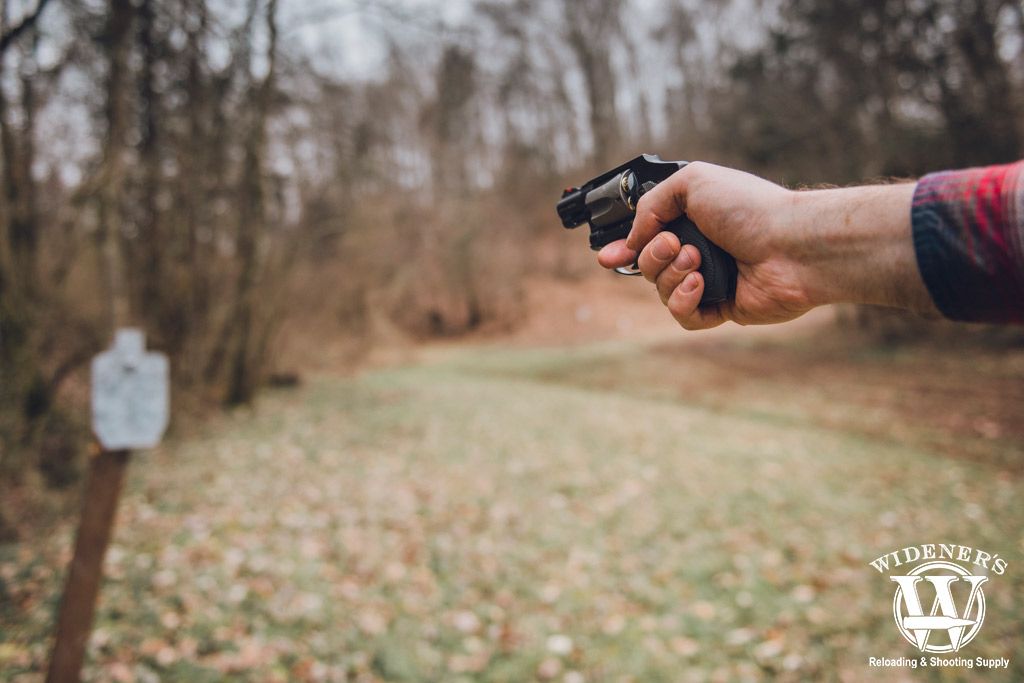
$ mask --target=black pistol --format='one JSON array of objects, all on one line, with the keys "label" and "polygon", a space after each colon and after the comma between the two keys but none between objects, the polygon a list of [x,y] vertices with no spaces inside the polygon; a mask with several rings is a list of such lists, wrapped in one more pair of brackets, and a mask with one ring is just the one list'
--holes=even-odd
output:
[{"label": "black pistol", "polygon": [[[556,208],[565,228],[575,228],[586,222],[590,225],[590,246],[595,251],[612,242],[626,237],[631,230],[638,200],[645,193],[689,163],[684,161],[662,161],[658,156],[644,154],[593,179],[578,188],[566,188]],[[699,305],[714,304],[734,297],[736,284],[736,264],[733,257],[706,238],[685,214],[667,224],[666,229],[677,235],[682,244],[693,244],[701,254],[700,272],[706,285]],[[633,268],[618,268],[618,272],[631,275],[639,274],[635,264]]]}]

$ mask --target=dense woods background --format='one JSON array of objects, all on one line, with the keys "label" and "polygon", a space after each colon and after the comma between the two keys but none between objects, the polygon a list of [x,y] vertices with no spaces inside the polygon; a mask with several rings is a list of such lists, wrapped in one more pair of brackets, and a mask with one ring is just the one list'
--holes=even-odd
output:
[{"label": "dense woods background", "polygon": [[[847,182],[1013,160],[1024,155],[1024,10],[1018,2],[999,0],[678,0],[656,3],[633,0],[468,0],[453,14],[426,3],[348,1],[305,3],[282,0],[1,0],[0,22],[0,538],[11,538],[24,492],[73,482],[89,434],[82,416],[84,364],[109,341],[113,324],[143,325],[151,346],[170,354],[177,404],[246,403],[277,364],[276,351],[285,340],[328,333],[347,337],[356,353],[383,321],[416,337],[456,335],[482,327],[509,327],[523,315],[522,282],[537,274],[576,279],[594,266],[582,240],[564,241],[553,210],[561,186],[643,151],[736,165],[788,184]],[[356,43],[336,26],[356,16],[366,31]],[[366,52],[372,60],[355,69],[351,57]]]}]

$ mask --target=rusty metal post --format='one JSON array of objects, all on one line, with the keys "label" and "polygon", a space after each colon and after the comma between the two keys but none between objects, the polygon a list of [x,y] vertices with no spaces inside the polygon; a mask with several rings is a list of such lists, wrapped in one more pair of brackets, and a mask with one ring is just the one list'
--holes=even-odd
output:
[{"label": "rusty metal post", "polygon": [[92,458],[89,465],[81,518],[72,561],[67,576],[56,628],[56,640],[46,681],[50,683],[79,682],[102,579],[104,557],[112,535],[118,502],[131,452],[127,449],[112,451],[102,450]]}]

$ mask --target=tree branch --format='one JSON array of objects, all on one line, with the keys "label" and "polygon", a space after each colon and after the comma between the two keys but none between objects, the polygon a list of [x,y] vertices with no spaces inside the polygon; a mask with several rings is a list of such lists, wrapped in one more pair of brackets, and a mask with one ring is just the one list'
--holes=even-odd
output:
[{"label": "tree branch", "polygon": [[21,20],[21,22],[4,33],[0,38],[0,55],[4,54],[10,45],[23,33],[35,25],[46,5],[48,4],[49,0],[39,0],[35,9]]}]

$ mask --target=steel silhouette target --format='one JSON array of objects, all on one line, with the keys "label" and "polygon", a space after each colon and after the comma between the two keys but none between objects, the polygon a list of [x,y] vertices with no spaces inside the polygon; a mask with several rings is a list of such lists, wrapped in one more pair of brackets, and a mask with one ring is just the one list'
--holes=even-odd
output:
[{"label": "steel silhouette target", "polygon": [[101,445],[108,450],[151,448],[158,444],[167,426],[169,418],[169,362],[163,354],[145,351],[145,334],[139,329],[124,328],[117,330],[113,347],[95,357],[92,362],[92,385],[91,389],[93,430]]}]

